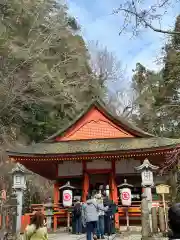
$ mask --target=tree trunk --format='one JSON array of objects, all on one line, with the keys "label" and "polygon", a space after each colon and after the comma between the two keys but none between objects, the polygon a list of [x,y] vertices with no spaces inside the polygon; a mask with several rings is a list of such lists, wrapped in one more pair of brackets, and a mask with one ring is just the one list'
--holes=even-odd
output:
[{"label": "tree trunk", "polygon": [[156,234],[158,233],[158,220],[156,207],[153,207],[152,210],[152,225],[153,233]]},{"label": "tree trunk", "polygon": [[178,169],[177,171],[177,166],[176,164],[170,172],[170,180],[169,178],[171,188],[170,189],[171,195],[170,193],[171,198],[171,202],[174,203],[176,202],[177,198],[177,173]]}]

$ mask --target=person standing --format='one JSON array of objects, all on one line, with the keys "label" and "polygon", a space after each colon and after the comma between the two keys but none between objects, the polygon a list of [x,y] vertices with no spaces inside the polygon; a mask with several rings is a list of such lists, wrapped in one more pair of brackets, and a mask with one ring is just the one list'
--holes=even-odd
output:
[{"label": "person standing", "polygon": [[171,231],[168,235],[169,239],[170,240],[175,239],[173,240],[177,239],[175,240],[180,240],[180,203],[177,203],[173,205],[169,208],[168,213],[168,219],[169,227]]},{"label": "person standing", "polygon": [[[106,238],[104,236],[104,216],[105,212],[101,210],[99,210],[99,213],[97,225],[97,238],[100,239],[100,238],[102,239]],[[102,197],[100,193],[96,195],[96,200],[98,205],[99,203],[99,207],[100,205],[103,210],[104,208],[104,206]]]},{"label": "person standing", "polygon": [[24,239],[27,240],[48,240],[47,228],[45,222],[45,216],[40,212],[36,212],[33,216],[31,222],[31,224],[26,227],[24,235]]},{"label": "person standing", "polygon": [[108,235],[109,236],[111,235],[112,231],[112,219],[113,215],[112,206],[112,202],[109,198],[108,196],[104,196],[103,203],[105,207],[108,206],[108,211],[105,212],[104,221],[105,227],[105,231]]},{"label": "person standing", "polygon": [[77,198],[75,201],[76,201],[73,209],[73,213],[75,224],[75,233],[77,234],[81,234],[82,232],[82,221],[81,217],[82,213],[82,207],[80,202]]},{"label": "person standing", "polygon": [[93,197],[93,199],[89,196],[88,195],[87,200],[82,209],[83,209],[83,215],[82,213],[83,219],[83,224],[86,225],[86,234],[87,240],[92,240],[92,234],[94,239],[95,240],[97,239],[96,232],[97,234],[97,225],[99,213],[99,210],[106,211],[108,210],[108,207],[105,208],[99,205]]}]

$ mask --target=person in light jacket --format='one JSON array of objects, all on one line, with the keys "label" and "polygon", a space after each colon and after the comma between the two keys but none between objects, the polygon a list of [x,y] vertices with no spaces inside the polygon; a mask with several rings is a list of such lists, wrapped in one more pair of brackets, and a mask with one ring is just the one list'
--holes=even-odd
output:
[{"label": "person in light jacket", "polygon": [[98,204],[94,198],[93,199],[89,196],[88,195],[87,200],[82,209],[82,220],[84,225],[86,225],[86,234],[87,240],[92,240],[92,234],[94,235],[93,238],[96,239],[97,239],[96,232],[97,234],[97,224],[99,215],[99,211],[107,211],[108,209],[108,207],[103,207],[99,204]]},{"label": "person in light jacket", "polygon": [[169,208],[168,215],[168,219],[169,227],[171,231],[170,233],[169,231],[169,236],[168,236],[170,240],[173,239],[180,240],[180,203],[177,203],[173,205]]},{"label": "person in light jacket", "polygon": [[32,218],[31,224],[26,227],[24,235],[24,239],[27,240],[48,240],[47,228],[46,225],[45,220],[45,216],[40,212],[36,212]]}]

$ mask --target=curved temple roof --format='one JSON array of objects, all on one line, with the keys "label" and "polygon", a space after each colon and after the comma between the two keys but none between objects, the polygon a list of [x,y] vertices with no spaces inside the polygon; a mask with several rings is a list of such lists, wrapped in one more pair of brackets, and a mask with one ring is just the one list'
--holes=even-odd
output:
[{"label": "curved temple roof", "polygon": [[32,156],[39,155],[68,154],[89,153],[93,153],[114,152],[135,151],[139,150],[146,151],[150,150],[153,148],[154,150],[162,148],[174,148],[180,143],[180,139],[176,139],[162,138],[150,137],[152,138],[122,138],[116,139],[118,138],[112,139],[87,140],[71,141],[66,141],[50,143],[44,143],[34,144],[30,146],[26,147],[18,147],[11,151],[7,151],[9,156],[18,156],[27,155]]},{"label": "curved temple roof", "polygon": [[[176,139],[164,138],[156,137],[151,134],[147,133],[128,122],[123,118],[113,115],[110,110],[106,108],[102,102],[98,101],[92,101],[89,105],[73,122],[44,141],[45,142],[35,144],[25,147],[18,147],[18,146],[13,149],[7,151],[9,156],[21,156],[52,155],[57,155],[90,153],[117,152],[122,153],[130,151],[133,152],[142,151],[170,149],[177,148],[175,147],[180,146],[180,139]],[[84,116],[89,111],[95,106],[100,111],[117,126],[125,130],[133,135],[135,137],[125,138],[112,138],[92,139],[76,140],[56,141],[56,137],[62,136]]]},{"label": "curved temple roof", "polygon": [[131,133],[137,137],[153,137],[153,135],[144,131],[133,124],[129,122],[124,118],[119,116],[116,114],[112,113],[110,109],[106,106],[105,105],[102,101],[98,100],[94,100],[89,103],[88,107],[83,110],[74,120],[62,129],[58,131],[54,134],[48,138],[43,142],[47,142],[52,141],[57,137],[62,136],[65,132],[79,121],[83,116],[89,112],[91,108],[95,107],[98,109],[114,123],[118,126],[126,130]]}]

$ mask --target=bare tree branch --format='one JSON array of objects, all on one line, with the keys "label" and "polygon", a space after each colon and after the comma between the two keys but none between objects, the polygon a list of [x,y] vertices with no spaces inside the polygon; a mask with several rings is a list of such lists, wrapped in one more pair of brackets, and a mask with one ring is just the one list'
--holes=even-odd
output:
[{"label": "bare tree branch", "polygon": [[133,15],[145,24],[145,27],[148,27],[154,31],[157,32],[171,35],[175,35],[180,34],[180,32],[176,31],[165,30],[157,28],[156,28],[145,20],[144,18],[137,13],[136,12],[130,11],[131,10],[120,8],[122,9],[118,9],[118,13],[119,11],[123,11],[125,12]]},{"label": "bare tree branch", "polygon": [[[146,9],[141,9],[140,2],[136,0],[127,0],[126,2],[117,9],[113,11],[114,14],[118,14],[120,12],[124,12],[125,14],[124,19],[124,23],[121,30],[120,30],[119,34],[121,34],[124,29],[125,31],[125,26],[132,24],[133,28],[132,26],[133,34],[134,34],[138,32],[141,26],[145,27],[143,28],[148,28],[156,32],[164,34],[173,35],[179,35],[180,33],[179,31],[168,30],[162,29],[160,26],[159,28],[154,26],[152,22],[153,20],[157,20],[160,22],[165,12],[166,13],[167,13],[166,9],[163,14],[161,13],[157,13],[159,9],[161,12],[164,8],[165,10],[167,6],[172,6],[172,2],[168,0],[157,1],[157,4],[152,5],[150,8]],[[131,19],[131,17],[133,17],[136,19]]]},{"label": "bare tree branch", "polygon": [[98,79],[102,82],[102,84],[106,83],[108,80],[108,83],[115,82],[119,81],[117,82],[120,84],[122,80],[123,82],[123,70],[121,64],[121,63],[112,52],[109,52],[106,47],[104,47],[100,46],[99,42],[91,42],[89,43],[89,47],[91,54],[91,58],[90,63],[95,75],[96,75]]}]

